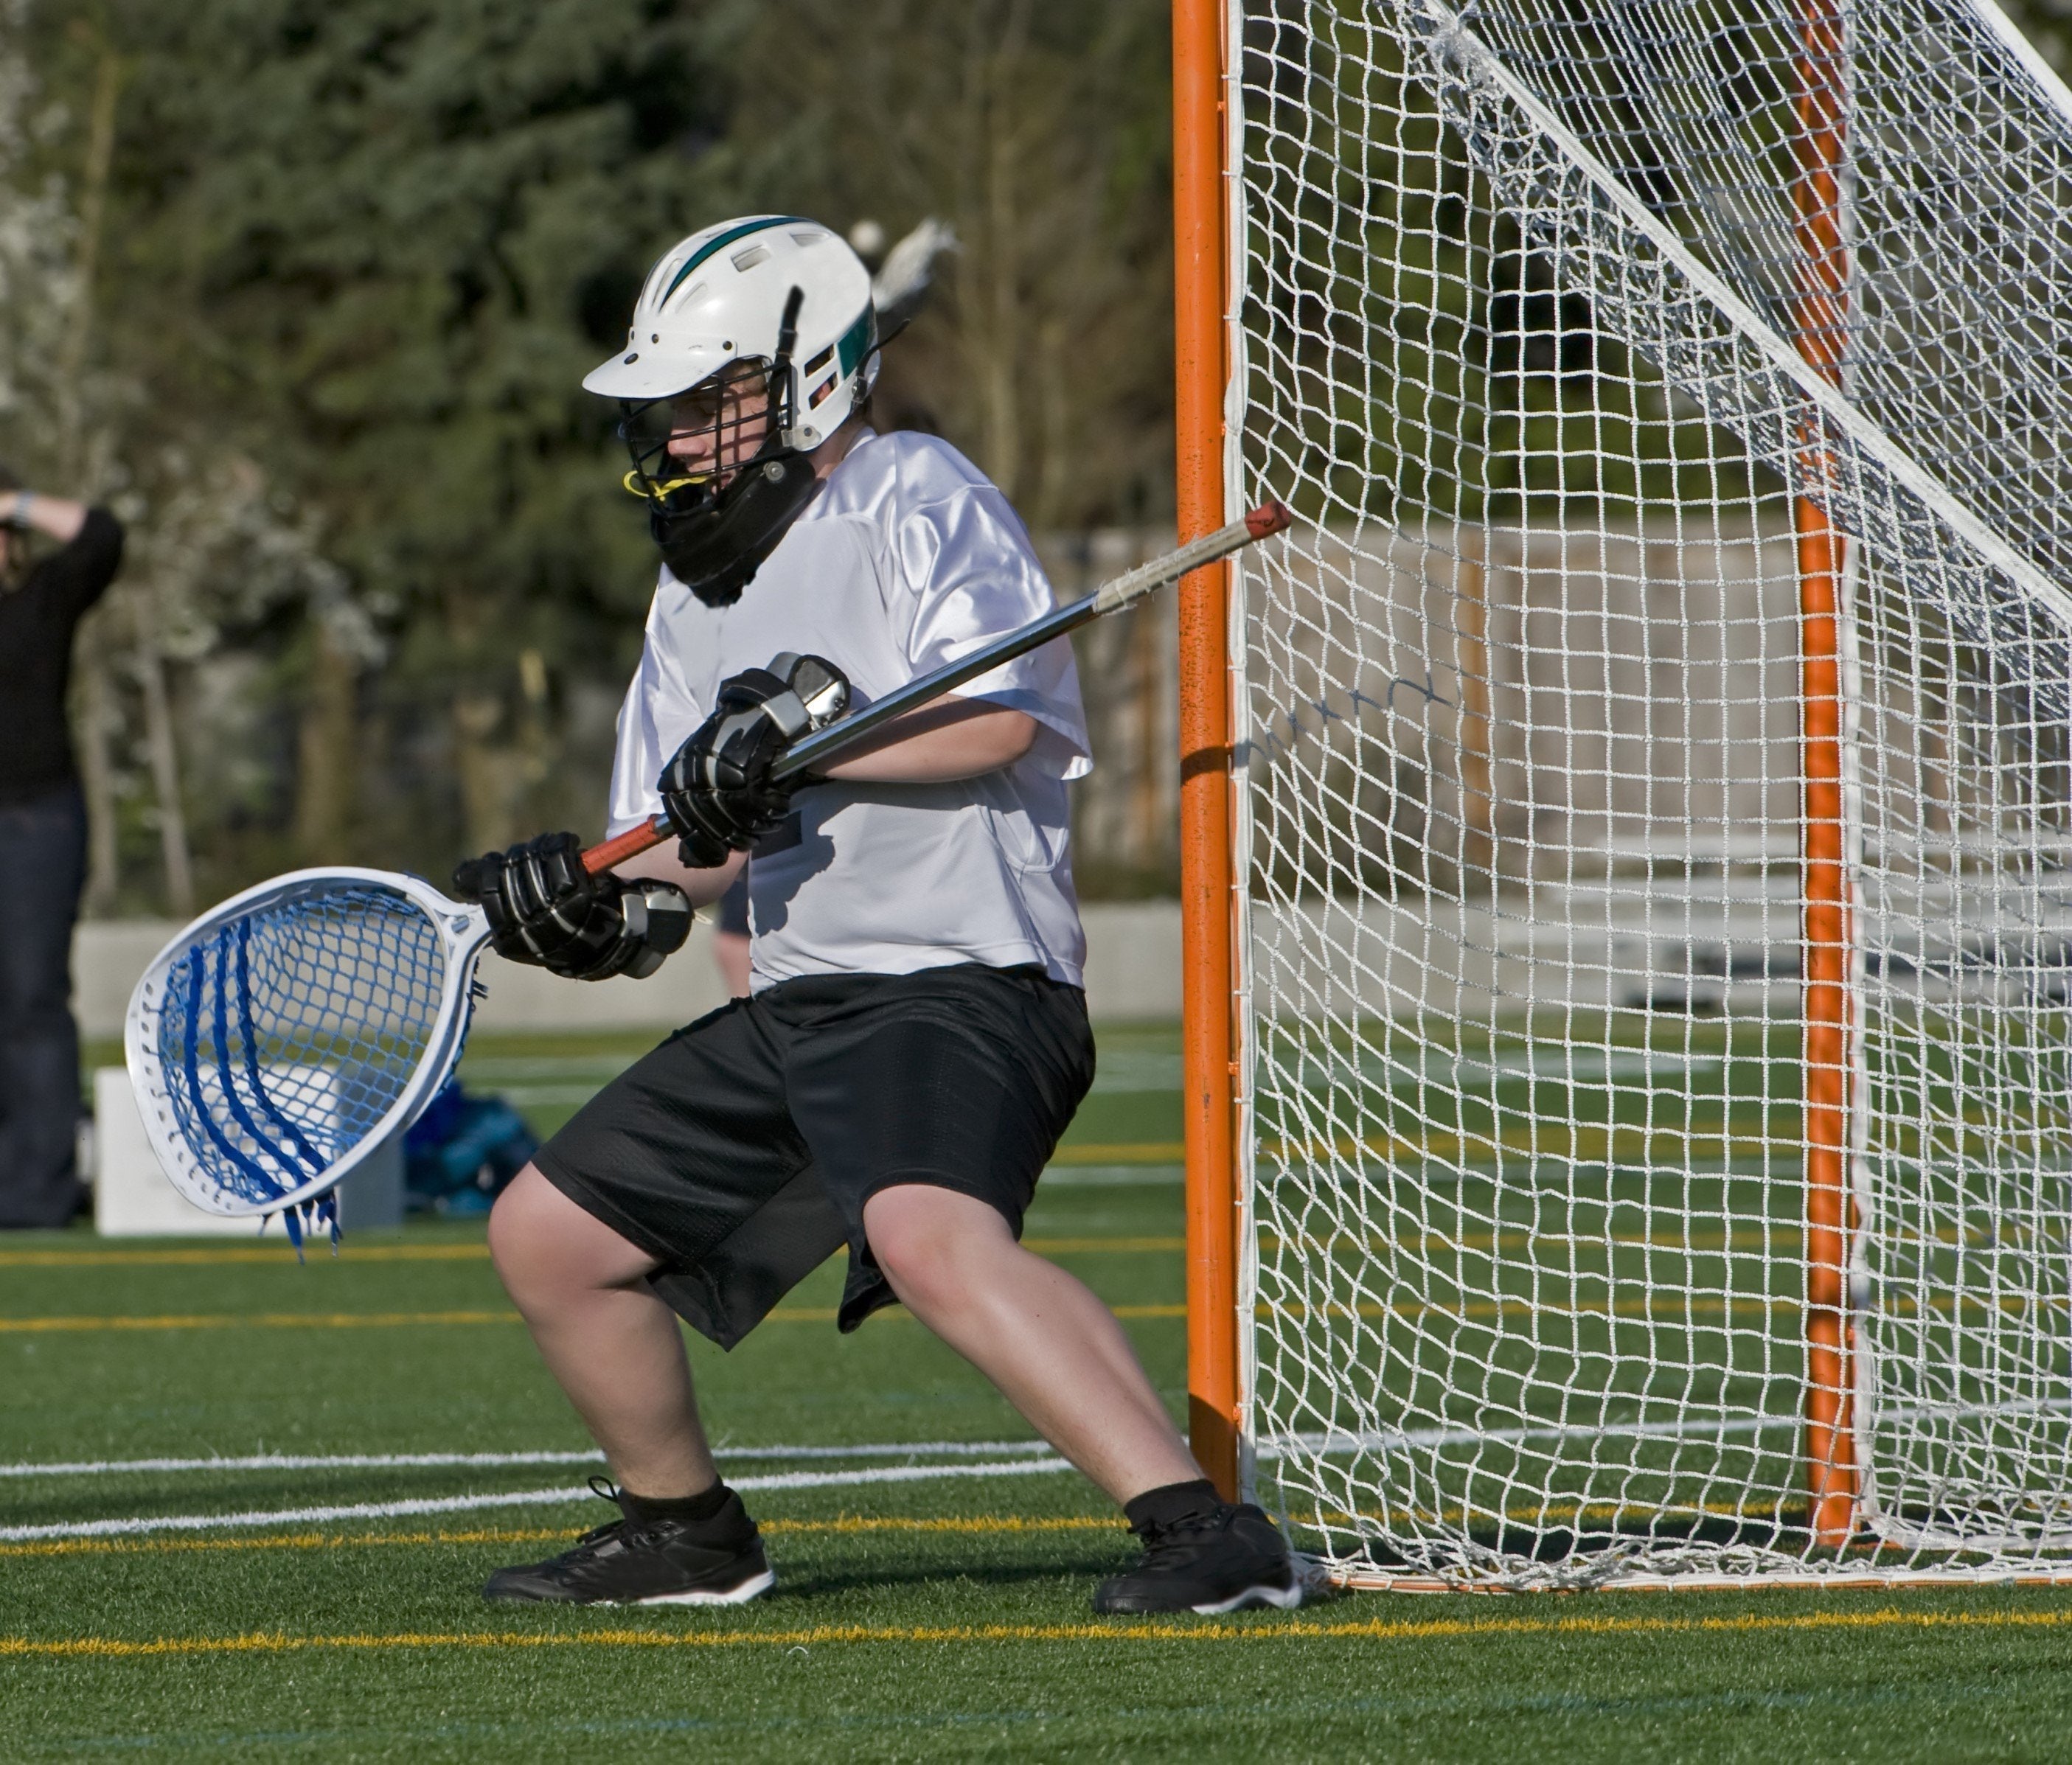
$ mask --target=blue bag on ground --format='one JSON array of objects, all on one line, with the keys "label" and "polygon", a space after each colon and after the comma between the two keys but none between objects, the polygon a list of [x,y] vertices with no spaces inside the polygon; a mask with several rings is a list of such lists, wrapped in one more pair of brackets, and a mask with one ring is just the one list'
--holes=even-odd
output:
[{"label": "blue bag on ground", "polygon": [[501,1098],[468,1096],[456,1079],[450,1080],[405,1135],[405,1200],[409,1212],[469,1215],[487,1212],[495,1198],[532,1157],[540,1143],[516,1110]]}]

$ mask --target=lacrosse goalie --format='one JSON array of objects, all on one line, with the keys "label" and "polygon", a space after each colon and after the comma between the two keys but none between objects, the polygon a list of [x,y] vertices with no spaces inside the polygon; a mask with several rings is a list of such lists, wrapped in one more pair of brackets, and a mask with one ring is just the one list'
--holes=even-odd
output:
[{"label": "lacrosse goalie", "polygon": [[865,421],[880,339],[869,272],[841,237],[809,220],[760,215],[708,228],[673,246],[647,278],[624,346],[583,383],[621,406],[632,470],[664,560],[639,667],[621,710],[609,815],[614,833],[665,812],[680,839],[593,879],[574,834],[553,834],[460,866],[456,886],[484,908],[502,954],[577,979],[648,971],[680,940],[687,909],[716,901],[746,865],[753,991],[674,1034],[583,1107],[499,1199],[489,1228],[495,1265],[549,1367],[609,1460],[621,1515],[551,1561],[498,1571],[489,1598],[590,1603],[738,1603],[774,1583],[755,1524],[714,1468],[677,1320],[730,1348],[804,1275],[845,1246],[845,1332],[894,1299],[981,1371],[1046,1439],[1122,1507],[1144,1552],[1094,1595],[1104,1613],[1294,1607],[1302,1593],[1284,1541],[1260,1508],[1222,1501],[1179,1438],[1114,1316],[1081,1283],[1017,1242],[1038,1178],[1094,1076],[1082,983],[1084,946],[1071,876],[1066,785],[1091,765],[1071,649],[1058,640],[894,723],[819,774],[776,783],[771,768],[792,740],[1050,610],[1053,597],[1021,523],[998,490],[948,444],[922,433],[875,433]]}]

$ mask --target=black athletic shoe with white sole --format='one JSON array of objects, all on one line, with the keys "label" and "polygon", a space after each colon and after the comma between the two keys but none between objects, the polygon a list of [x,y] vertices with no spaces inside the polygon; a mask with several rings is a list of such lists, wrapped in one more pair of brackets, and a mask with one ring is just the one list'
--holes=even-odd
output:
[{"label": "black athletic shoe with white sole", "polygon": [[1219,1503],[1167,1519],[1133,1517],[1132,1529],[1144,1544],[1144,1554],[1134,1567],[1101,1583],[1094,1597],[1095,1611],[1103,1614],[1191,1612],[1213,1615],[1260,1606],[1290,1611],[1302,1603],[1303,1588],[1284,1538],[1263,1510],[1254,1505]]},{"label": "black athletic shoe with white sole", "polygon": [[487,1599],[599,1604],[661,1604],[730,1605],[745,1603],[767,1591],[775,1582],[754,1522],[735,1493],[729,1489],[716,1513],[694,1520],[640,1510],[646,1504],[606,1485],[598,1492],[619,1503],[623,1517],[584,1533],[568,1552],[541,1563],[503,1568],[491,1576],[482,1591]]}]

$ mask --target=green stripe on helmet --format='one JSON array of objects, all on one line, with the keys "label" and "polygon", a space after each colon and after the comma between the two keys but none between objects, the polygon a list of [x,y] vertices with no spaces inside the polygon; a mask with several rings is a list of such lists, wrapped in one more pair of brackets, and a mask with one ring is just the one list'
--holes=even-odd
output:
[{"label": "green stripe on helmet", "polygon": [[851,374],[868,351],[874,331],[874,307],[867,303],[861,314],[838,342],[837,352],[840,375],[845,379]]},{"label": "green stripe on helmet", "polygon": [[657,311],[665,307],[679,288],[698,266],[731,244],[756,232],[783,226],[798,224],[814,224],[798,216],[774,216],[750,222],[724,232],[698,250],[680,267],[657,305]]}]

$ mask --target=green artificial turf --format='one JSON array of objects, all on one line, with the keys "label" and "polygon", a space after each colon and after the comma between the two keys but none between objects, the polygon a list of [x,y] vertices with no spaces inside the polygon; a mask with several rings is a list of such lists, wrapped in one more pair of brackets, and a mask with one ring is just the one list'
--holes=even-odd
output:
[{"label": "green artificial turf", "polygon": [[[1131,1553],[1105,1502],[1074,1476],[1050,1472],[756,1492],[781,1581],[774,1596],[742,1611],[551,1611],[484,1605],[475,1591],[492,1567],[549,1553],[607,1510],[584,1500],[115,1537],[0,1542],[0,1759],[528,1760],[934,1759],[1617,1760],[2058,1759],[2072,1751],[2072,1599],[2045,1588],[1496,1598],[1349,1595],[1296,1615],[1121,1623],[1092,1618],[1091,1585]],[[582,1451],[585,1438],[511,1317],[473,1224],[438,1221],[360,1238],[300,1267],[282,1245],[100,1243],[83,1232],[0,1239],[0,1461],[39,1463],[164,1456]],[[758,1458],[758,1447],[1026,1440],[1029,1430],[981,1381],[898,1311],[844,1339],[827,1320],[840,1284],[831,1266],[732,1356],[693,1343],[709,1420],[737,1479],[908,1461]],[[1184,1377],[1180,1191],[1165,1151],[1179,1134],[1171,1033],[1145,1032],[1104,1037],[1105,1073],[1029,1218],[1028,1236],[1115,1303],[1176,1415]],[[580,1486],[589,1463],[49,1474],[0,1479],[0,1527],[374,1504]],[[509,1092],[545,1130],[637,1042],[483,1037],[470,1051],[469,1082]]]}]

